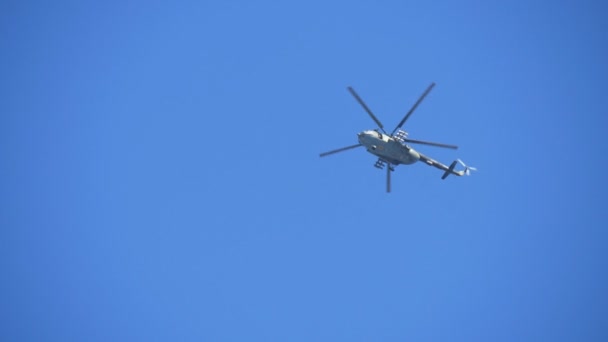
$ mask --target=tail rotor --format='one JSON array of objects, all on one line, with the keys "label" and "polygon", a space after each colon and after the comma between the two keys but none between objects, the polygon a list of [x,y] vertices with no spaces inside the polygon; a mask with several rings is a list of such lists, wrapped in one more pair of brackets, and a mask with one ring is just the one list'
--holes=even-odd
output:
[{"label": "tail rotor", "polygon": [[462,160],[458,159],[457,160],[464,168],[464,174],[468,176],[471,174],[471,171],[476,171],[478,170],[474,167],[469,166],[465,164]]}]

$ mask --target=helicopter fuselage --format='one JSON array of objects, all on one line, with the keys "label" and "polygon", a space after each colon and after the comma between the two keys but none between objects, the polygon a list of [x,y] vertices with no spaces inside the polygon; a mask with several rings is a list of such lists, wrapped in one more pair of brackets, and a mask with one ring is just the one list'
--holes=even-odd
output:
[{"label": "helicopter fuselage", "polygon": [[367,151],[377,156],[381,159],[394,165],[405,164],[412,164],[416,162],[420,159],[420,155],[415,150],[392,137],[375,130],[367,130],[362,132],[358,133],[358,139],[361,144],[366,147]]}]

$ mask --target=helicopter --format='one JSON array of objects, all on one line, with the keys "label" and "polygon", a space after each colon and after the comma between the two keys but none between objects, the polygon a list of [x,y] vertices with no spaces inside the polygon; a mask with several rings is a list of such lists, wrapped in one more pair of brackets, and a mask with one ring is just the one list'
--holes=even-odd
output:
[{"label": "helicopter", "polygon": [[[337,153],[360,147],[365,147],[368,152],[378,157],[374,165],[377,169],[382,169],[386,166],[387,171],[386,182],[386,192],[391,193],[391,172],[395,171],[395,167],[399,165],[410,165],[420,161],[444,171],[441,178],[444,179],[451,174],[458,176],[470,175],[470,171],[476,171],[476,168],[468,166],[461,160],[457,159],[448,166],[441,163],[413,149],[408,143],[419,144],[452,149],[457,149],[458,146],[427,141],[410,139],[407,132],[401,129],[403,125],[409,118],[415,110],[433,88],[435,85],[434,81],[427,88],[404,117],[390,134],[385,131],[383,125],[351,86],[346,88],[379,127],[375,129],[363,131],[357,134],[359,143],[357,144],[321,153],[320,158]],[[459,162],[465,169],[456,172],[455,168]]]}]

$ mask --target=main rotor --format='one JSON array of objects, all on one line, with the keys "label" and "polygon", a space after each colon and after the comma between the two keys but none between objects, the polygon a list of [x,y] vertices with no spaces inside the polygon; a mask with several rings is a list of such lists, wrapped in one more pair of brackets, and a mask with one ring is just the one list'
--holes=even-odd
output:
[{"label": "main rotor", "polygon": [[[380,130],[391,137],[395,137],[395,133],[397,133],[413,113],[419,105],[433,88],[435,85],[434,81],[427,88],[424,92],[406,114],[403,118],[393,130],[389,135],[385,130],[382,123],[374,114],[371,110],[351,86],[347,87],[348,90],[357,101],[364,109],[372,119],[377,125]],[[399,134],[399,140],[402,142],[407,142],[427,145],[446,148],[457,149],[458,147],[454,145],[444,144],[433,142],[411,139],[407,138],[406,134]]]}]

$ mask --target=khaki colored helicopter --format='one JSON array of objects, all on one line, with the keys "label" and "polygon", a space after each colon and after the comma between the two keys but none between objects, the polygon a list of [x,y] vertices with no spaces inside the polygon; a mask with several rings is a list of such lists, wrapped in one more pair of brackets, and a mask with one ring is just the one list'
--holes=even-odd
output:
[{"label": "khaki colored helicopter", "polygon": [[[337,149],[320,154],[321,158],[329,155],[363,146],[372,154],[379,157],[374,166],[382,170],[387,165],[387,174],[386,191],[391,192],[391,172],[394,171],[394,167],[401,164],[408,165],[421,161],[444,171],[441,179],[444,179],[451,174],[458,176],[470,175],[470,171],[476,171],[476,168],[467,166],[459,158],[447,166],[431,158],[426,156],[410,147],[407,143],[421,144],[452,149],[457,149],[458,147],[454,145],[418,140],[408,138],[408,133],[400,129],[417,107],[434,87],[436,83],[431,83],[429,86],[393,131],[389,134],[384,130],[383,125],[359,96],[352,87],[348,87],[347,89],[365,110],[378,126],[379,129],[367,130],[361,132],[357,134],[359,143],[358,144]],[[453,170],[459,162],[465,169],[459,171]]]}]

